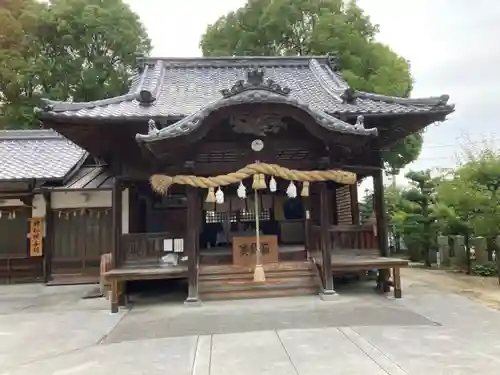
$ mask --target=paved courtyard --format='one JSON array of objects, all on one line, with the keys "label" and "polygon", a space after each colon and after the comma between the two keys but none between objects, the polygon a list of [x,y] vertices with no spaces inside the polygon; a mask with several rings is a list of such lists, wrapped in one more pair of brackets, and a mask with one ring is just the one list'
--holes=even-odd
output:
[{"label": "paved courtyard", "polygon": [[169,296],[155,303],[141,299],[128,310],[112,315],[108,311],[108,302],[101,299],[82,299],[90,286],[46,287],[39,285],[0,286],[0,375],[90,375],[110,374],[241,375],[267,374],[278,375],[348,375],[410,374],[414,375],[455,374],[498,374],[500,366],[500,313],[462,296],[436,291],[417,281],[406,281],[402,301],[376,295],[368,289],[344,290],[336,301],[324,302],[315,297],[205,303],[202,307],[186,307]]}]

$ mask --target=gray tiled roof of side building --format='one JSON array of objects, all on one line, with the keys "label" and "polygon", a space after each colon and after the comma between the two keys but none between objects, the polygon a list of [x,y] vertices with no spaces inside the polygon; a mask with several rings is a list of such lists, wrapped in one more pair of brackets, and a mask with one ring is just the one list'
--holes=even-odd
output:
[{"label": "gray tiled roof of side building", "polygon": [[87,152],[57,133],[51,130],[5,130],[0,132],[0,180],[22,180],[29,179],[52,180],[62,180],[81,162],[86,158]]},{"label": "gray tiled roof of side building", "polygon": [[[183,118],[221,99],[221,90],[230,88],[237,80],[245,80],[246,74],[250,68],[264,68],[266,77],[273,80],[279,85],[289,87],[291,97],[329,114],[392,114],[419,113],[438,110],[452,111],[454,107],[447,104],[448,96],[418,99],[407,99],[357,92],[355,102],[348,104],[341,98],[348,86],[339,73],[335,72],[328,57],[235,57],[233,58],[170,58],[160,59],[150,58],[145,61],[142,73],[133,79],[129,93],[122,96],[89,103],[71,103],[47,101],[46,115],[86,118]],[[140,90],[149,90],[155,99],[152,105],[144,106],[136,99]]]}]

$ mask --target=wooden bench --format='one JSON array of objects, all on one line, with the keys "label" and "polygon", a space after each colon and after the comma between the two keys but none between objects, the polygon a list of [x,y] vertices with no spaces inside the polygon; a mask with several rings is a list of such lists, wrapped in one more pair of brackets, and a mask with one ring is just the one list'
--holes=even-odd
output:
[{"label": "wooden bench", "polygon": [[[391,285],[394,289],[394,298],[402,298],[402,289],[400,269],[408,266],[408,261],[403,259],[383,257],[372,255],[368,255],[365,250],[365,255],[346,254],[346,252],[340,253],[332,252],[331,260],[332,266],[332,272],[351,272],[367,271],[375,269],[379,270],[387,270],[387,274],[381,273],[379,276],[377,284],[377,289],[383,292],[389,292]],[[392,270],[392,282],[388,279]]]},{"label": "wooden bench", "polygon": [[157,263],[147,264],[128,265],[124,267],[110,269],[111,259],[111,254],[102,257],[101,268],[101,284],[104,290],[102,294],[111,292],[110,304],[112,313],[118,312],[120,306],[126,305],[127,301],[125,286],[126,281],[147,280],[157,280],[183,278],[188,278],[188,269],[187,265],[170,266]]}]

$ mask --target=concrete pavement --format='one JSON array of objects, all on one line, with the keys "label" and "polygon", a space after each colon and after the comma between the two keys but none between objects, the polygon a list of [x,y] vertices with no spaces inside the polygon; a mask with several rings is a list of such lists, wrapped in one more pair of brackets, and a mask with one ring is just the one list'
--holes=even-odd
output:
[{"label": "concrete pavement", "polygon": [[108,301],[97,299],[80,299],[89,287],[45,287],[37,285],[0,286],[0,374],[25,375],[152,374],[242,375],[267,374],[279,375],[394,374],[434,375],[441,374],[498,374],[500,367],[500,313],[460,296],[436,292],[419,283],[407,283],[403,300],[387,299],[362,289],[341,291],[337,302],[324,302],[312,297],[205,303],[201,308],[189,308],[175,301],[150,304],[140,303],[115,315],[108,314]]}]

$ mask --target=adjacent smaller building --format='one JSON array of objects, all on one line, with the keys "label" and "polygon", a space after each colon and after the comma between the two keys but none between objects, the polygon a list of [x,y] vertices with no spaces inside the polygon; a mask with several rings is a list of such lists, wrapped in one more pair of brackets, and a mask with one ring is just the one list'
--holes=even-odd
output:
[{"label": "adjacent smaller building", "polygon": [[88,153],[67,139],[52,130],[18,130],[0,132],[0,282],[44,281],[52,282],[94,281],[99,273],[99,256],[109,245],[111,239],[110,228],[111,187],[113,182],[104,168],[95,163]]}]

